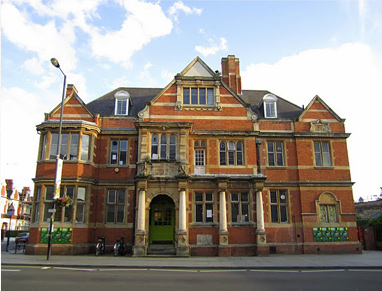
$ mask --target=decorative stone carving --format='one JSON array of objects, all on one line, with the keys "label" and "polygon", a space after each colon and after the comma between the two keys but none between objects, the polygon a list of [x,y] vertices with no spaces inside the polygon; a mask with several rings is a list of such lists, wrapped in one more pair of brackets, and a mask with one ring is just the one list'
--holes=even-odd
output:
[{"label": "decorative stone carving", "polygon": [[329,122],[325,122],[320,119],[311,122],[310,131],[313,132],[329,132],[331,131],[330,127],[330,123]]},{"label": "decorative stone carving", "polygon": [[228,233],[219,233],[219,245],[228,245]]}]

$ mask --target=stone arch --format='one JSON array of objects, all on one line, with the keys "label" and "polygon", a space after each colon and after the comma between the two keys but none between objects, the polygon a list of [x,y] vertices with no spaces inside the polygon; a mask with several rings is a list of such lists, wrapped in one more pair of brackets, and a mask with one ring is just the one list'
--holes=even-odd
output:
[{"label": "stone arch", "polygon": [[151,192],[151,193],[147,195],[146,200],[146,207],[149,207],[151,203],[154,198],[160,195],[165,195],[171,198],[173,201],[176,208],[178,207],[179,203],[178,195],[177,195],[174,193],[165,193],[161,191],[154,191],[156,192]]},{"label": "stone arch", "polygon": [[[337,198],[335,194],[331,192],[326,191],[321,193],[316,201],[316,210],[318,222],[323,223],[340,223],[341,221],[341,207],[340,202]],[[335,215],[335,221],[332,220]],[[335,210],[335,214],[333,213]]]},{"label": "stone arch", "polygon": [[321,203],[328,203],[333,204],[338,203],[338,200],[336,196],[331,192],[329,192],[325,191],[319,195],[318,202]]}]

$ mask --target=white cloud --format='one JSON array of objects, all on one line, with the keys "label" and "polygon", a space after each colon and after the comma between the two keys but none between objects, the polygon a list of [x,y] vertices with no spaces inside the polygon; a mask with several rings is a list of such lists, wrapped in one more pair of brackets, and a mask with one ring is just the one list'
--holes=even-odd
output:
[{"label": "white cloud", "polygon": [[356,183],[354,187],[354,197],[366,196],[379,193],[379,188],[382,184],[382,177],[380,173],[380,166],[382,162],[382,156],[370,149],[382,145],[382,135],[380,131],[376,131],[374,125],[380,124],[379,116],[382,103],[382,56],[375,54],[368,45],[360,43],[350,43],[335,48],[310,50],[302,52],[296,55],[283,58],[275,64],[251,64],[242,71],[243,88],[250,89],[266,89],[298,105],[307,105],[314,96],[319,95],[341,118],[347,118],[346,124],[346,130],[352,134],[348,141],[352,178]]},{"label": "white cloud", "polygon": [[168,83],[172,81],[175,78],[173,77],[177,74],[167,71],[169,70],[162,70],[161,75],[162,79],[166,82]]},{"label": "white cloud", "polygon": [[6,3],[2,5],[2,26],[4,34],[8,39],[20,48],[30,52],[34,52],[38,55],[40,60],[48,60],[53,54],[58,58],[63,59],[68,66],[67,70],[74,70],[76,61],[75,52],[73,47],[74,37],[73,27],[68,24],[64,25],[61,29],[56,28],[54,21],[50,21],[45,24],[38,24],[31,21],[29,15],[23,12],[13,5]]},{"label": "white cloud", "polygon": [[133,0],[122,2],[127,12],[127,16],[120,30],[116,31],[101,32],[99,28],[94,28],[91,37],[91,45],[94,55],[98,57],[104,57],[115,63],[120,63],[125,67],[131,67],[131,58],[133,54],[149,43],[152,39],[170,34],[172,30],[173,25],[170,19],[165,16],[160,5]]},{"label": "white cloud", "polygon": [[117,79],[116,79],[111,82],[106,81],[106,86],[112,90],[113,90],[120,87],[127,87],[131,85],[131,81],[125,76],[122,77]]},{"label": "white cloud", "polygon": [[212,38],[208,39],[209,45],[207,46],[203,46],[199,45],[195,46],[195,50],[204,56],[213,55],[221,51],[227,51],[228,48],[227,41],[224,37],[221,37],[218,42],[213,39]]},{"label": "white cloud", "polygon": [[34,57],[30,59],[29,59],[24,62],[23,67],[24,68],[29,72],[35,75],[40,75],[44,74],[45,71],[42,65],[42,61],[41,60]]},{"label": "white cloud", "polygon": [[36,131],[35,126],[41,122],[44,117],[43,112],[53,105],[46,102],[41,102],[41,97],[30,93],[22,89],[14,87],[9,89],[1,87],[1,99],[0,114],[1,118],[0,163],[0,167],[1,171],[0,176],[0,181],[4,181],[4,179],[13,178],[17,189],[21,189],[24,185],[33,188],[33,183],[31,179],[34,176],[36,168],[36,154],[38,150],[38,141],[39,137]]},{"label": "white cloud", "polygon": [[200,16],[202,13],[202,9],[197,8],[193,7],[186,6],[182,1],[177,1],[170,7],[168,11],[169,15],[173,16],[176,21],[178,20],[178,16],[179,12],[182,12],[186,14],[186,15],[190,15],[195,14]]}]

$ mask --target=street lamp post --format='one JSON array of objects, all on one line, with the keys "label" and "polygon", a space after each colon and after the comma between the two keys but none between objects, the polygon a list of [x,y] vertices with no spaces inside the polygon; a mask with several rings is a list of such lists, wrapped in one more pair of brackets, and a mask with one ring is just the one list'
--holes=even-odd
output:
[{"label": "street lamp post", "polygon": [[[54,199],[60,198],[60,189],[61,179],[62,173],[63,161],[60,157],[61,147],[61,142],[62,124],[64,105],[65,94],[66,84],[66,76],[61,69],[58,60],[52,57],[51,61],[52,65],[60,70],[64,77],[63,86],[62,98],[61,105],[61,109],[59,125],[59,129],[57,146],[56,165],[54,184]],[[48,261],[51,253],[52,237],[52,231],[54,219],[55,211],[55,203],[53,202],[51,213],[48,242],[47,257]]]}]

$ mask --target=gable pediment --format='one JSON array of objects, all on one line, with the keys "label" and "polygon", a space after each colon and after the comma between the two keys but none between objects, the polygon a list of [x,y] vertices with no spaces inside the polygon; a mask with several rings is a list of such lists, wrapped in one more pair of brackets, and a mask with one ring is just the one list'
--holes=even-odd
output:
[{"label": "gable pediment", "polygon": [[205,77],[210,78],[215,76],[215,72],[198,57],[197,57],[178,75],[186,77]]},{"label": "gable pediment", "polygon": [[213,77],[209,71],[198,61],[190,68],[189,69],[184,75],[184,76],[189,77]]},{"label": "gable pediment", "polygon": [[[316,127],[322,128],[324,123],[321,121],[337,122],[343,122],[344,120],[339,117],[319,96],[315,96],[309,104],[301,114],[298,120],[301,121],[316,122],[317,124],[318,125],[313,125],[314,129]],[[318,119],[320,122],[317,123]]]},{"label": "gable pediment", "polygon": [[[65,98],[64,103],[64,111],[63,118],[68,119],[78,119],[89,118],[93,120],[94,116],[89,110],[86,106],[84,102],[80,99],[78,95],[74,93],[71,94],[71,95]],[[58,106],[51,111],[48,115],[53,118],[59,118],[61,113],[61,104],[58,105]]]}]

